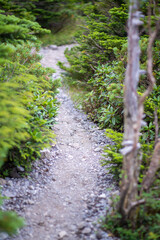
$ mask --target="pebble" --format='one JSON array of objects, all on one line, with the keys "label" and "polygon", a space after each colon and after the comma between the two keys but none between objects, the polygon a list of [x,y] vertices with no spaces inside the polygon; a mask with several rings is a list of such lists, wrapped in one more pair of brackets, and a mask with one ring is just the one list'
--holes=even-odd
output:
[{"label": "pebble", "polygon": [[23,167],[19,166],[17,166],[17,170],[21,172],[24,172],[25,170]]},{"label": "pebble", "polygon": [[99,197],[99,198],[104,199],[106,198],[106,194],[104,193],[102,193]]},{"label": "pebble", "polygon": [[85,228],[86,224],[85,222],[80,222],[78,226],[78,229],[81,230]]},{"label": "pebble", "polygon": [[8,190],[4,192],[4,194],[6,197],[13,198],[17,195],[16,194],[15,192],[12,192]]},{"label": "pebble", "polygon": [[101,150],[101,148],[97,147],[99,148],[95,148],[94,151],[96,152],[100,152]]},{"label": "pebble", "polygon": [[0,185],[5,185],[6,184],[6,180],[1,178],[0,179]]},{"label": "pebble", "polygon": [[64,231],[59,232],[58,235],[59,239],[63,239],[64,237],[68,236],[67,232],[63,230]]},{"label": "pebble", "polygon": [[96,238],[98,239],[102,239],[103,237],[100,231],[99,230],[96,234]]},{"label": "pebble", "polygon": [[33,200],[29,199],[28,202],[28,204],[33,205],[35,202]]},{"label": "pebble", "polygon": [[7,233],[2,233],[4,232],[0,233],[0,240],[4,240],[7,239],[8,235]]},{"label": "pebble", "polygon": [[32,185],[30,185],[29,188],[30,190],[34,190],[34,186]]},{"label": "pebble", "polygon": [[[41,155],[41,159],[45,159],[45,158],[48,159],[52,158],[52,157],[51,153],[49,149],[44,149],[40,151]],[[43,160],[43,161],[44,161],[45,160]]]},{"label": "pebble", "polygon": [[85,227],[82,232],[84,235],[89,235],[91,232],[91,228],[87,227]]},{"label": "pebble", "polygon": [[57,50],[58,48],[58,46],[56,45],[51,45],[47,47],[52,50]]}]

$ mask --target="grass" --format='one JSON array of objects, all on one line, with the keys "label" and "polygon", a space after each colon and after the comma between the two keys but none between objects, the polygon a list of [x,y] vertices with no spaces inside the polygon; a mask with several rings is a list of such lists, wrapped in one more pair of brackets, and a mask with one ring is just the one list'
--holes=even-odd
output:
[{"label": "grass", "polygon": [[68,92],[71,98],[74,103],[76,108],[81,109],[82,109],[82,104],[84,101],[86,96],[84,96],[88,93],[89,89],[88,91],[86,84],[82,84],[78,82],[76,82],[72,80],[68,77],[65,77],[65,75],[62,81],[62,83],[64,87]]},{"label": "grass", "polygon": [[62,29],[58,32],[56,33],[52,33],[44,35],[41,37],[40,38],[43,44],[42,44],[43,46],[54,45],[60,46],[63,45],[74,43],[74,36],[76,32],[78,29],[78,23],[74,21],[75,22],[71,22],[68,24]]}]

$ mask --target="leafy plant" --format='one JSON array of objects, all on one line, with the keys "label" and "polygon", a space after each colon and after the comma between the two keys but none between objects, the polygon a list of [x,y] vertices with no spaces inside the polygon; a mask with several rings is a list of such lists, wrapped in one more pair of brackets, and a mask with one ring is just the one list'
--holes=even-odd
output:
[{"label": "leafy plant", "polygon": [[36,34],[49,32],[46,30],[42,29],[38,23],[25,19],[21,19],[12,15],[6,15],[2,12],[0,15],[1,28],[0,45],[1,52],[0,57],[1,64],[0,69],[0,85],[1,91],[0,96],[1,102],[0,107],[1,111],[0,120],[0,135],[1,139],[0,143],[1,155],[0,153],[1,166],[5,160],[5,164],[1,170],[1,174],[6,173],[5,168],[22,165],[26,170],[31,168],[31,162],[40,156],[40,150],[49,145],[50,141],[54,138],[54,134],[50,130],[51,125],[55,122],[55,118],[57,111],[58,103],[56,99],[57,88],[59,85],[59,80],[53,81],[51,76],[54,70],[48,68],[43,68],[39,62],[41,58],[36,52],[39,50],[40,44],[35,35]]},{"label": "leafy plant", "polygon": [[[160,231],[159,227],[160,221],[160,203],[159,198],[160,192],[159,187],[160,181],[158,178],[154,183],[151,189],[148,193],[143,193],[143,198],[145,199],[145,203],[144,205],[140,205],[137,211],[137,217],[136,215],[137,220],[136,225],[133,225],[133,223],[129,221],[124,225],[123,223],[122,225],[121,215],[117,213],[114,214],[114,216],[109,213],[107,214],[106,223],[103,223],[103,227],[117,236],[124,240],[138,240],[136,239],[142,240],[146,239],[147,240],[158,240],[160,237]],[[118,199],[117,200],[114,204],[113,208],[116,208],[116,206]]]},{"label": "leafy plant", "polygon": [[[18,216],[15,212],[11,211],[4,211],[0,210],[0,232],[4,232],[9,234],[10,235],[16,234],[18,229],[24,226],[24,219],[22,217],[18,217]],[[5,197],[2,197],[0,194],[0,204],[1,206]]]}]

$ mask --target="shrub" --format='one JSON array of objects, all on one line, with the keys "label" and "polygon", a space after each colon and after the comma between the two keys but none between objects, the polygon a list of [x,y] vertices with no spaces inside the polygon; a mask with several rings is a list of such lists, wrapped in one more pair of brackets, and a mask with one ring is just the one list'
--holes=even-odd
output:
[{"label": "shrub", "polygon": [[[103,0],[102,2],[95,2],[95,5],[90,4],[84,9],[85,21],[81,31],[76,34],[76,40],[79,45],[71,49],[70,51],[66,50],[66,56],[71,66],[67,70],[71,78],[81,81],[86,82],[90,79],[95,72],[98,65],[113,61],[115,58],[114,48],[116,47],[121,50],[122,45],[126,42],[126,38],[125,25],[128,15],[126,8],[126,5],[123,4],[119,7],[115,7],[115,2]],[[110,7],[114,6],[113,8]]]},{"label": "shrub", "polygon": [[[52,74],[54,70],[48,68],[46,69],[42,67],[40,63],[37,63],[40,59],[39,55],[35,54],[31,54],[31,51],[35,45],[30,43],[24,44],[22,45],[18,45],[15,52],[9,62],[3,64],[1,72],[3,84],[0,86],[7,86],[6,93],[7,91],[8,95],[3,92],[3,94],[7,99],[9,94],[13,96],[5,105],[5,99],[0,103],[3,108],[3,123],[1,117],[1,134],[5,137],[6,141],[2,136],[3,142],[9,147],[4,146],[5,151],[1,151],[6,159],[8,157],[9,162],[2,168],[2,173],[4,168],[9,165],[20,165],[26,168],[30,168],[31,162],[40,156],[40,150],[45,147],[48,146],[51,140],[55,135],[49,130],[54,123],[57,112],[58,103],[55,97],[59,84],[58,80],[52,81]],[[5,119],[7,116],[6,114],[10,114],[8,123]],[[7,127],[8,135],[4,131]],[[8,151],[10,148],[9,154],[8,156]]]}]

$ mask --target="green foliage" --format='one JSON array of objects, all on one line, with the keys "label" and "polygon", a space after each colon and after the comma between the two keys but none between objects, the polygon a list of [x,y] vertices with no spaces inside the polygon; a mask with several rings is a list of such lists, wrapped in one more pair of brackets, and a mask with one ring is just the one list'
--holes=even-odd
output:
[{"label": "green foliage", "polygon": [[[69,51],[66,51],[66,56],[68,60],[71,65],[71,67],[67,69],[69,74],[71,78],[76,79],[80,81],[87,82],[90,77],[95,73],[98,64],[103,64],[112,60],[115,59],[114,49],[116,46],[119,50],[126,41],[125,24],[127,17],[127,12],[125,4],[120,7],[115,7],[115,3],[112,4],[110,1],[103,0],[102,2],[95,2],[95,5],[89,4],[84,10],[85,18],[85,22],[81,28],[83,29],[76,34],[76,41],[80,44]],[[121,33],[118,37],[118,32],[119,30]],[[108,11],[113,5],[114,7],[109,11]],[[115,23],[116,20],[119,23]],[[113,26],[116,24],[117,27]]]},{"label": "green foliage", "polygon": [[[9,137],[12,144],[8,145],[10,162],[7,162],[7,165],[20,165],[26,168],[30,168],[31,162],[37,158],[40,154],[41,149],[49,145],[49,143],[54,136],[50,129],[55,121],[54,119],[57,112],[57,101],[55,97],[59,83],[58,81],[52,81],[51,76],[54,70],[43,68],[40,63],[36,63],[41,58],[35,53],[31,55],[31,49],[33,49],[34,44],[29,43],[23,45],[17,46],[16,51],[13,55],[11,61],[4,64],[1,70],[1,80],[5,85],[4,81],[8,81],[12,84],[16,83],[15,90],[11,92],[15,97],[7,104],[13,105],[14,107],[13,111],[10,110],[10,121],[6,122],[4,113],[3,112],[4,124],[1,122],[4,126],[2,129],[3,135],[5,135],[7,144],[10,132],[6,135],[3,128],[7,127],[8,131],[13,131],[13,137]],[[21,105],[22,110],[14,106],[16,103]],[[5,113],[8,114],[9,108],[4,108]],[[15,128],[18,137],[18,141],[16,144],[16,139]],[[5,152],[1,151],[6,158],[7,147]],[[10,95],[11,89],[7,87],[8,94]],[[18,122],[18,117],[20,114],[20,119]],[[7,70],[7,75],[5,74]]]},{"label": "green foliage", "polygon": [[12,14],[20,18],[24,18],[32,21],[36,20],[41,26],[52,30],[53,33],[57,32],[62,29],[73,21],[77,15],[77,10],[78,6],[82,6],[80,5],[86,1],[80,0],[82,1],[72,0],[66,0],[62,1],[58,0],[31,0],[27,1],[23,0],[19,1],[20,0],[0,0],[0,9],[5,10],[7,14]]},{"label": "green foliage", "polygon": [[49,145],[49,143],[54,136],[49,130],[54,121],[57,109],[57,101],[55,97],[57,90],[56,90],[59,85],[58,81],[53,82],[51,76],[54,70],[42,68],[42,67],[39,61],[41,57],[36,53],[39,49],[39,43],[34,41],[38,38],[33,34],[44,33],[47,31],[42,29],[38,23],[12,16],[1,14],[0,16],[1,27],[0,44],[1,42],[0,48],[1,52],[0,59],[1,64],[0,69],[0,90],[1,88],[0,98],[1,102],[0,107],[1,112],[0,117],[0,135],[1,139],[0,144],[0,161],[2,166],[3,161],[9,160],[1,169],[1,173],[6,172],[5,170],[6,166],[15,166],[19,165],[23,166],[27,169],[31,167],[31,162],[37,158],[40,154],[41,149]]},{"label": "green foliage", "polygon": [[42,40],[43,46],[53,45],[52,44],[59,46],[62,45],[70,44],[73,43],[75,39],[74,40],[74,35],[75,33],[78,29],[77,22],[75,20],[71,20],[73,21],[69,23],[56,33],[52,33],[41,36],[40,37],[41,42]]},{"label": "green foliage", "polygon": [[16,92],[17,85],[6,82],[2,84],[0,84],[0,103],[1,101],[0,108],[0,140],[1,138],[0,145],[0,165],[2,166],[3,162],[6,158],[8,153],[8,150],[12,147],[16,146],[16,144],[18,144],[20,140],[23,141],[28,137],[27,129],[28,127],[26,120],[27,117],[29,116],[27,111],[25,110],[23,106],[22,99],[17,94],[17,90]]},{"label": "green foliage", "polygon": [[[122,224],[121,215],[115,212],[113,215],[107,214],[106,221],[103,226],[104,228],[113,233],[121,239],[126,240],[152,240],[150,239],[158,240],[160,237],[160,227],[159,229],[160,221],[160,200],[159,202],[160,191],[159,186],[160,182],[159,177],[154,183],[152,187],[148,193],[143,193],[142,197],[145,199],[145,204],[139,206],[137,210],[137,214],[136,218],[137,218],[136,224],[133,224],[133,222],[126,222],[126,225]],[[117,200],[114,204],[113,209],[116,209]]]},{"label": "green foliage", "polygon": [[[24,219],[20,217],[16,216],[18,215],[12,211],[4,211],[0,210],[0,232],[5,232],[9,234],[9,235],[16,234],[18,229],[24,226]],[[3,198],[0,194],[0,205],[2,205],[4,197]]]},{"label": "green foliage", "polygon": [[98,122],[101,128],[112,127],[113,129],[122,130],[123,122],[123,83],[127,58],[127,51],[125,24],[128,14],[126,9],[126,5],[116,6],[115,8],[115,3],[112,3],[104,1],[100,2],[96,2],[94,5],[90,4],[84,9],[85,16],[85,23],[82,27],[82,30],[76,35],[76,39],[79,44],[70,50],[66,50],[66,55],[71,67],[68,68],[64,67],[62,63],[59,63],[59,66],[67,71],[64,77],[68,82],[75,84],[78,86],[86,87],[88,92],[85,96],[82,106],[83,110],[90,116],[93,121]]},{"label": "green foliage", "polygon": [[3,43],[21,44],[23,39],[24,40],[36,41],[37,39],[35,35],[36,34],[41,34],[48,33],[51,31],[44,29],[42,29],[40,25],[36,22],[31,21],[26,19],[21,19],[13,15],[4,15],[4,13],[5,12],[1,11],[0,18],[0,24],[1,22],[0,31],[0,42]]},{"label": "green foliage", "polygon": [[[104,0],[93,4],[88,4],[84,9],[85,21],[80,32],[76,34],[76,39],[79,45],[70,50],[66,50],[66,55],[71,67],[67,68],[60,62],[59,66],[67,71],[64,77],[69,84],[70,85],[85,87],[88,91],[82,103],[82,108],[91,118],[91,119],[99,124],[101,128],[112,128],[119,131],[123,131],[123,84],[127,62],[127,47],[125,26],[128,16],[127,7],[124,3],[119,6]],[[145,110],[146,116],[145,120],[150,129],[152,124],[152,131],[147,130],[146,126],[143,137],[153,140],[154,138],[153,127],[154,117],[154,113],[153,109],[159,109],[159,100],[155,88],[152,95],[145,104]],[[154,74],[157,80],[157,89],[159,85],[159,59],[160,41],[156,40],[153,52],[153,64]],[[146,70],[146,62],[148,38],[147,36],[142,36],[140,42],[142,51],[141,56],[141,68]],[[147,77],[142,75],[139,85],[139,94],[141,95],[147,87]],[[159,110],[158,111],[158,118],[159,116]]]},{"label": "green foliage", "polygon": [[[99,123],[101,128],[111,127],[118,130],[122,129],[123,123],[123,85],[120,80],[121,76],[118,73],[120,68],[124,69],[124,68],[121,63],[121,62],[116,61],[118,62],[112,61],[112,65],[108,64],[100,66],[100,64],[97,68],[95,73],[91,79],[87,82],[92,90],[87,94],[83,104],[83,108],[89,115],[93,120]],[[123,75],[123,73],[120,74]],[[120,81],[119,83],[117,82]]]},{"label": "green foliage", "polygon": [[104,149],[104,153],[103,156],[105,157],[102,161],[102,165],[105,166],[107,166],[107,170],[109,170],[109,173],[113,174],[115,180],[116,178],[117,182],[120,178],[121,172],[122,167],[123,157],[120,153],[119,151],[122,147],[121,145],[123,138],[123,134],[121,133],[119,133],[110,129],[106,129],[106,131],[105,133],[107,138],[113,140],[113,144],[107,144]]},{"label": "green foliage", "polygon": [[[106,129],[105,136],[106,134],[106,137],[114,141],[112,145],[108,143],[105,147],[104,150],[104,157],[102,161],[102,165],[105,166],[107,166],[107,168],[109,171],[109,173],[113,174],[114,179],[118,182],[121,178],[121,176],[123,157],[120,152],[119,150],[122,148],[123,134],[115,131],[111,129]],[[140,138],[141,148],[139,155],[139,157],[141,160],[140,172],[139,177],[139,183],[141,183],[143,179],[145,172],[149,165],[153,150],[154,141],[150,141],[146,143],[145,134],[146,133],[143,133]]]}]

